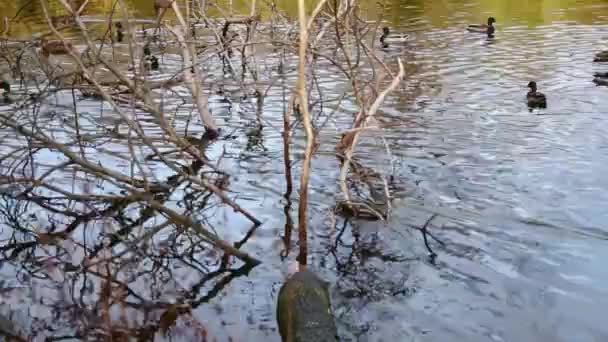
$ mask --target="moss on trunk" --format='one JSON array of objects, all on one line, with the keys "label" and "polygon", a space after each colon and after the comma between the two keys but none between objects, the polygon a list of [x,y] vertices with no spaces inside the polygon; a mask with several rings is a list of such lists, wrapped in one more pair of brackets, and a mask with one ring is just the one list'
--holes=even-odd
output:
[{"label": "moss on trunk", "polygon": [[338,341],[336,328],[333,315],[332,315],[329,295],[326,284],[310,271],[304,270],[295,274],[286,281],[280,289],[277,307],[277,318],[280,332],[283,342],[323,342]]}]

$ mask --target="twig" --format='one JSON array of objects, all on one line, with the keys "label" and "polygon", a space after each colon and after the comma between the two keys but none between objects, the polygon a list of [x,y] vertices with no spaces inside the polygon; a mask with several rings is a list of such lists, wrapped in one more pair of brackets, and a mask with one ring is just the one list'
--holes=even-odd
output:
[{"label": "twig", "polygon": [[434,259],[437,255],[431,248],[428,242],[427,235],[428,234],[427,229],[430,224],[438,215],[439,214],[433,214],[425,223],[419,230],[422,232],[424,243],[428,251],[429,251],[431,260],[435,260]]}]

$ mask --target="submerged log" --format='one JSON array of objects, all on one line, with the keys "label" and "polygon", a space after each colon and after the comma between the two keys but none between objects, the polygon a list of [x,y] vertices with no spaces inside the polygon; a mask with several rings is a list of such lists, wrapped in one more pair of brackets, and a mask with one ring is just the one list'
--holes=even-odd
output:
[{"label": "submerged log", "polygon": [[277,308],[277,318],[279,329],[283,342],[329,342],[338,341],[336,328],[331,308],[327,284],[310,271],[304,270],[296,273],[284,283],[279,292]]}]

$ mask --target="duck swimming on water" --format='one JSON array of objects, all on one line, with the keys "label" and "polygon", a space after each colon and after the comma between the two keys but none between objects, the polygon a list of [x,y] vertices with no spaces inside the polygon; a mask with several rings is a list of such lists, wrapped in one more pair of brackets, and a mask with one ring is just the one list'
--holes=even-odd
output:
[{"label": "duck swimming on water", "polygon": [[487,20],[487,24],[473,24],[468,26],[467,29],[470,32],[481,33],[485,33],[490,37],[494,36],[495,30],[495,29],[493,25],[496,21],[497,20],[493,17],[489,17]]},{"label": "duck swimming on water", "polygon": [[124,38],[124,36],[123,27],[121,22],[117,22],[115,23],[116,33],[116,40],[118,43],[122,43]]},{"label": "duck swimming on water", "polygon": [[50,55],[63,55],[68,54],[72,51],[75,51],[71,43],[67,41],[63,41],[59,40],[49,41],[44,38],[41,41],[41,50],[43,55],[48,57]]},{"label": "duck swimming on water", "polygon": [[11,84],[6,80],[2,80],[0,83],[0,104],[16,104],[14,103],[25,101],[29,99],[32,100],[36,100],[38,95],[32,94],[17,96],[11,91]]},{"label": "duck swimming on water", "polygon": [[9,82],[7,81],[1,81],[0,84],[0,88],[2,91],[2,96],[1,100],[3,104],[10,104],[15,102],[10,93],[11,88]]},{"label": "duck swimming on water", "polygon": [[535,81],[531,81],[527,84],[530,89],[526,96],[527,100],[528,107],[533,108],[546,108],[547,106],[546,96],[544,94],[537,91],[537,85]]},{"label": "duck swimming on water", "polygon": [[393,34],[391,33],[389,28],[387,27],[383,27],[382,32],[383,30],[383,33],[380,38],[380,42],[383,47],[385,48],[389,47],[389,44],[397,44],[404,43],[409,39],[409,35],[401,33],[397,34]]},{"label": "duck swimming on water", "polygon": [[604,51],[599,52],[595,55],[594,62],[608,62],[608,50]]},{"label": "duck swimming on water", "polygon": [[608,72],[599,72],[594,74],[594,78],[593,81],[596,85],[601,86],[608,86]]},{"label": "duck swimming on water", "polygon": [[596,77],[593,81],[596,85],[601,86],[608,86],[608,78],[604,78]]},{"label": "duck swimming on water", "polygon": [[147,70],[158,70],[159,68],[159,62],[157,57],[151,54],[150,47],[146,44],[144,47],[143,51],[144,55],[144,68]]}]

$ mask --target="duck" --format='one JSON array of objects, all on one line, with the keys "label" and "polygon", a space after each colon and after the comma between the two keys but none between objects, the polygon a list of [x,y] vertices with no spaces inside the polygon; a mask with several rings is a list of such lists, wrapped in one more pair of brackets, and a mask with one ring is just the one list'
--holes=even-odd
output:
[{"label": "duck", "polygon": [[608,78],[596,77],[593,80],[594,83],[599,86],[608,86]]},{"label": "duck", "polygon": [[1,93],[0,104],[13,104],[19,102],[30,100],[38,100],[38,94],[31,94],[16,96],[11,92],[11,85],[7,79],[0,81],[0,89]]},{"label": "duck", "polygon": [[5,80],[4,80],[0,82],[0,89],[2,89],[2,98],[1,100],[3,104],[11,104],[15,102],[15,100],[11,95],[10,90],[11,92],[11,87],[9,82]]},{"label": "duck", "polygon": [[147,43],[144,47],[143,51],[144,55],[144,68],[147,70],[158,70],[159,68],[159,62],[157,57],[151,54],[151,51]]},{"label": "duck", "polygon": [[608,62],[608,50],[606,50],[604,51],[599,52],[595,55],[594,62]]},{"label": "duck", "polygon": [[41,42],[40,55],[39,53],[40,60],[47,73],[53,73],[62,70],[67,73],[66,67],[69,69],[74,69],[61,62],[64,58],[54,56],[66,55],[73,53],[81,57],[85,57],[78,51],[77,51],[69,41],[65,41],[57,40],[50,41],[42,37]]},{"label": "duck", "polygon": [[599,72],[594,74],[594,78],[593,81],[596,85],[601,86],[608,86],[608,72]]},{"label": "duck", "polygon": [[530,108],[546,108],[547,106],[546,96],[544,94],[537,91],[537,85],[535,81],[531,81],[527,84],[530,89],[530,90],[527,94],[526,99],[527,97],[527,103]]},{"label": "duck", "polygon": [[72,15],[63,15],[59,16],[54,16],[50,17],[51,21],[51,23],[55,26],[63,26],[63,27],[71,25],[75,23],[75,17]]},{"label": "duck", "polygon": [[116,40],[118,43],[122,43],[124,38],[124,36],[123,27],[121,22],[117,22],[115,23],[116,33]]},{"label": "duck", "polygon": [[497,20],[493,17],[489,17],[487,20],[487,24],[472,24],[467,27],[468,32],[482,33],[486,33],[490,38],[494,35],[495,29],[493,25],[496,21]]},{"label": "duck", "polygon": [[63,41],[59,40],[49,41],[44,37],[41,41],[41,48],[42,54],[46,57],[53,55],[63,55],[68,54],[72,51],[75,51],[71,43],[67,41]]},{"label": "duck", "polygon": [[380,38],[380,42],[383,47],[386,48],[391,44],[397,44],[404,43],[409,39],[409,35],[401,33],[397,34],[391,34],[389,27],[383,27],[382,31],[383,33]]}]

